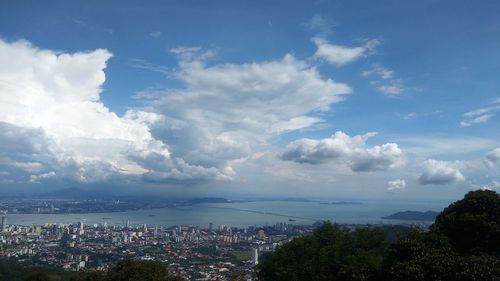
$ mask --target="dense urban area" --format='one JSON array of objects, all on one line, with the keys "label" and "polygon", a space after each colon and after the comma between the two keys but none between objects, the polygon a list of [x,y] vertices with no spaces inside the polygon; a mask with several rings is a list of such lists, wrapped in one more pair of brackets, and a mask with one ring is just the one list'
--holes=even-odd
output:
[{"label": "dense urban area", "polygon": [[[201,198],[186,200],[168,201],[112,199],[57,199],[5,198],[0,201],[1,218],[0,249],[0,259],[27,265],[31,267],[37,266],[58,269],[71,272],[107,271],[120,261],[130,259],[162,262],[170,272],[187,280],[228,280],[236,277],[240,280],[254,280],[259,257],[274,251],[277,247],[298,237],[309,235],[321,222],[308,225],[300,225],[292,218],[284,217],[285,222],[263,226],[250,226],[243,228],[211,223],[203,226],[191,225],[149,225],[136,222],[132,225],[127,219],[120,224],[108,224],[104,217],[101,223],[93,224],[77,218],[74,223],[50,223],[46,222],[17,224],[9,221],[9,215],[26,214],[78,214],[104,212],[117,212],[161,208],[175,208],[190,205],[209,203],[228,203],[233,201],[222,198]],[[342,201],[328,204],[355,204]],[[422,222],[418,226],[427,227],[428,223]],[[361,225],[345,225],[352,229]]]},{"label": "dense urban area", "polygon": [[8,216],[3,214],[2,225],[0,258],[13,258],[22,263],[59,268],[70,271],[82,271],[107,270],[119,260],[128,259],[153,260],[160,261],[166,264],[170,272],[189,280],[223,280],[236,275],[251,281],[254,274],[254,267],[258,262],[259,253],[272,251],[279,245],[295,237],[311,233],[313,226],[297,226],[284,223],[263,227],[250,227],[241,229],[223,225],[201,227],[189,225],[180,225],[168,227],[160,226],[132,226],[127,223],[122,226],[109,226],[105,223],[90,225],[80,222],[72,224],[49,224],[25,226],[8,224]]}]

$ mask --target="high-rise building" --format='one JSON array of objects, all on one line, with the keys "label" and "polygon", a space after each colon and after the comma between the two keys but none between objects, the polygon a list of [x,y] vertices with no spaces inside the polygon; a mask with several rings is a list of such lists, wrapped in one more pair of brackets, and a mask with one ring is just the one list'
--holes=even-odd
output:
[{"label": "high-rise building", "polygon": [[6,232],[7,228],[7,217],[5,212],[2,217],[1,232]]},{"label": "high-rise building", "polygon": [[209,224],[209,231],[212,232],[213,230],[213,224],[211,221]]},{"label": "high-rise building", "polygon": [[252,262],[253,266],[257,266],[258,264],[258,257],[259,253],[258,248],[252,248]]}]

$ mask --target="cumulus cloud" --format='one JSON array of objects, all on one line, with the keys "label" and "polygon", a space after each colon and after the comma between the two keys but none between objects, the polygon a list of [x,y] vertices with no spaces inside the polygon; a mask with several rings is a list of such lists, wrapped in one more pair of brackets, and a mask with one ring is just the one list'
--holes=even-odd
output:
[{"label": "cumulus cloud", "polygon": [[[131,109],[122,118],[110,111],[100,100],[101,87],[105,80],[104,70],[107,61],[112,55],[108,51],[100,49],[93,51],[70,54],[38,49],[27,42],[21,41],[11,43],[0,40],[0,118],[2,146],[0,150],[0,169],[7,173],[10,181],[26,181],[37,182],[45,180],[69,180],[85,182],[130,178],[157,173],[167,173],[168,178],[198,177],[201,173],[201,168],[172,158],[166,143],[153,137],[150,131],[151,124],[159,121],[162,117],[155,113]],[[164,164],[160,167],[148,167],[147,160],[153,158]],[[214,174],[210,167],[205,172],[210,175]]]},{"label": "cumulus cloud", "polygon": [[395,192],[404,190],[406,187],[406,181],[403,179],[398,179],[390,181],[387,184],[387,190],[391,192]]},{"label": "cumulus cloud", "polygon": [[172,50],[180,59],[179,68],[175,74],[176,78],[184,84],[184,89],[142,92],[137,96],[146,102],[145,110],[161,116],[162,120],[151,126],[153,135],[158,139],[167,140],[171,152],[189,163],[205,167],[215,167],[220,171],[232,171],[231,161],[248,157],[257,151],[266,149],[268,139],[281,133],[306,128],[323,120],[310,115],[328,110],[333,103],[339,102],[352,91],[348,85],[322,78],[316,68],[290,55],[278,60],[240,64],[220,64],[208,66],[206,52],[198,48],[181,47]]},{"label": "cumulus cloud", "polygon": [[424,161],[424,169],[418,180],[420,184],[425,185],[430,184],[443,185],[457,182],[461,182],[465,180],[465,178],[455,163],[446,161],[442,161],[431,159]]},{"label": "cumulus cloud", "polygon": [[342,101],[351,91],[350,86],[322,77],[315,67],[289,54],[278,60],[240,64],[227,64],[207,65],[207,61],[215,54],[197,47],[179,47],[171,50],[179,59],[179,67],[168,72],[170,76],[184,85],[178,89],[143,91],[136,96],[146,104],[141,108],[131,108],[121,117],[109,110],[100,100],[101,88],[105,80],[104,70],[111,53],[106,50],[72,53],[61,53],[39,49],[25,41],[11,42],[0,41],[0,141],[0,181],[36,182],[68,180],[82,182],[117,180],[141,180],[157,182],[190,182],[232,179],[235,174],[231,164],[251,157],[268,148],[268,140],[282,133],[307,128],[323,121],[317,114],[328,110],[332,104]]},{"label": "cumulus cloud", "polygon": [[325,39],[320,37],[314,37],[313,40],[317,47],[317,50],[314,55],[314,58],[316,58],[338,66],[341,66],[367,56],[371,54],[380,43],[378,40],[373,39],[368,41],[361,46],[355,47],[349,47],[338,45],[332,44]]},{"label": "cumulus cloud", "polygon": [[485,157],[485,161],[488,166],[491,167],[498,163],[500,159],[500,147],[498,148],[496,148],[488,152],[487,153]]},{"label": "cumulus cloud", "polygon": [[402,150],[394,143],[387,143],[370,147],[366,147],[366,141],[376,133],[370,133],[363,135],[357,135],[352,137],[342,132],[338,131],[331,137],[319,140],[305,138],[294,141],[287,146],[285,150],[281,155],[281,159],[288,161],[293,161],[299,163],[320,164],[336,160],[341,163],[345,163],[349,166],[351,170],[356,172],[369,171],[387,170],[391,168],[399,167],[404,164],[404,156]]}]

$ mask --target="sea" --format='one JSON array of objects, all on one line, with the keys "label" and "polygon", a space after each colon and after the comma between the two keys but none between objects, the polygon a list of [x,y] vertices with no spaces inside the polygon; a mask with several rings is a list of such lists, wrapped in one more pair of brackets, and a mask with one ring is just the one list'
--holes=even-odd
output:
[{"label": "sea", "polygon": [[381,218],[397,212],[409,210],[414,211],[442,211],[450,202],[400,201],[366,200],[368,201],[344,202],[331,202],[327,204],[316,202],[274,201],[239,202],[229,203],[205,203],[188,206],[116,212],[75,214],[8,214],[8,223],[19,225],[40,225],[48,223],[60,223],[67,224],[81,222],[90,225],[96,224],[119,225],[124,225],[128,223],[133,226],[143,225],[168,227],[178,225],[192,225],[206,228],[212,222],[214,226],[225,225],[230,227],[271,226],[277,223],[284,223],[300,225],[312,224],[317,221],[328,221],[344,224],[380,224],[425,225],[433,222],[388,220]]}]

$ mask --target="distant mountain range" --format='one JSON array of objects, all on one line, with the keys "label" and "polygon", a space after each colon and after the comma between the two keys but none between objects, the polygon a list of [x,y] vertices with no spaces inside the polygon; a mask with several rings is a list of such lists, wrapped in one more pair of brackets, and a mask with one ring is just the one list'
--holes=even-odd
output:
[{"label": "distant mountain range", "polygon": [[348,201],[336,201],[332,202],[321,202],[318,204],[327,205],[360,205],[364,204],[360,202]]},{"label": "distant mountain range", "polygon": [[440,212],[428,211],[424,212],[414,211],[401,211],[403,212],[398,212],[390,215],[388,216],[382,217],[382,219],[401,220],[425,221],[434,221],[439,213]]},{"label": "distant mountain range", "polygon": [[189,200],[188,202],[192,204],[211,203],[229,203],[234,202],[230,200],[225,198],[211,197],[206,197],[204,198],[197,198]]},{"label": "distant mountain range", "polygon": [[[77,188],[63,188],[65,189],[60,189],[50,192],[42,194],[40,195],[46,198],[54,197],[55,198],[63,198],[67,199],[84,198],[95,197],[96,195],[94,190],[94,192],[90,192],[86,190]],[[97,194],[97,196],[102,195],[104,194]]]}]

